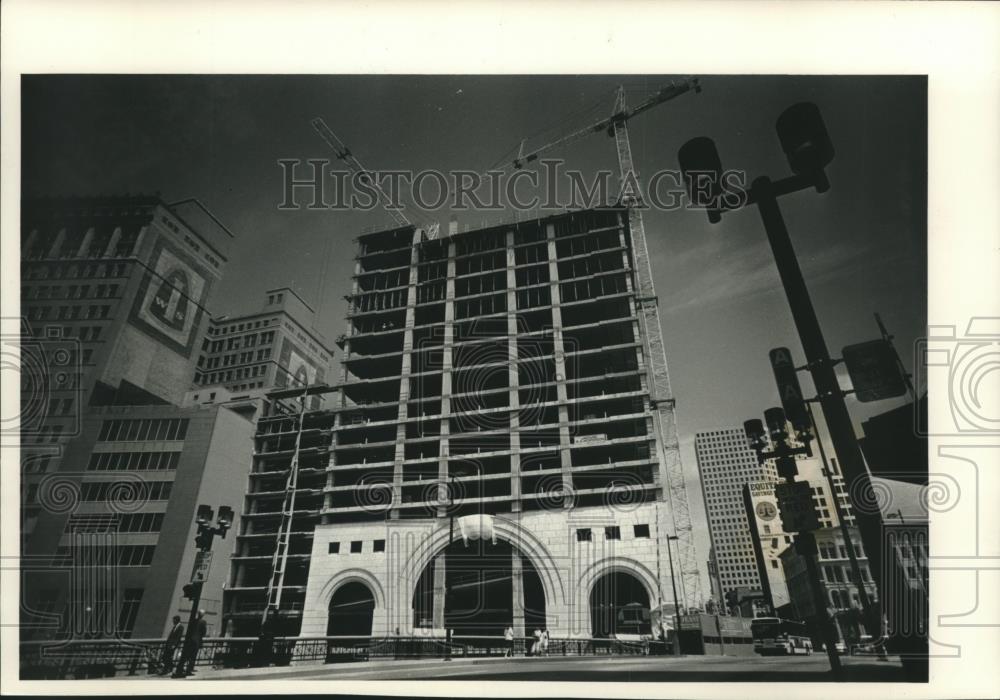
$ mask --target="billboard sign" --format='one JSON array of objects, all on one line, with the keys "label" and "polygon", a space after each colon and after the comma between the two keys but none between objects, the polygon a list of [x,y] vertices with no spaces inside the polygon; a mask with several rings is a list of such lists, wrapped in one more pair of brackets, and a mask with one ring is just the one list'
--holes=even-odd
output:
[{"label": "billboard sign", "polygon": [[324,376],[320,370],[295,343],[285,337],[279,358],[279,365],[284,374],[283,380],[279,380],[278,384],[289,388],[307,386],[324,381]]},{"label": "billboard sign", "polygon": [[207,279],[201,268],[187,256],[168,244],[161,238],[155,245],[148,270],[141,283],[130,316],[131,323],[183,356],[189,355],[193,346],[209,286]]},{"label": "billboard sign", "polygon": [[783,529],[779,513],[774,480],[747,483],[744,488],[744,500],[751,532],[751,537],[759,575],[766,599],[775,609],[790,601],[780,555],[790,545],[788,534]]}]

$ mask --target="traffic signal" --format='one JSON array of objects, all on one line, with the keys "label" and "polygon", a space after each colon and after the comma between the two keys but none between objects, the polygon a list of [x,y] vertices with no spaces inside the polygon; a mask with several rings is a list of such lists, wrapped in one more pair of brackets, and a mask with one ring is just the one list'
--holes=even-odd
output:
[{"label": "traffic signal", "polygon": [[780,115],[776,123],[776,129],[780,143],[793,172],[803,175],[812,175],[821,174],[824,169],[834,158],[834,149],[818,107],[814,103],[803,102],[791,106]]},{"label": "traffic signal", "polygon": [[744,422],[744,430],[750,447],[759,454],[766,446],[765,433],[762,421],[758,419],[752,419]]},{"label": "traffic signal", "polygon": [[777,443],[782,442],[787,436],[786,424],[787,422],[785,413],[783,409],[779,407],[772,407],[764,411],[764,416],[772,442]]},{"label": "traffic signal", "polygon": [[789,422],[791,422],[797,434],[801,435],[810,431],[811,423],[806,407],[790,350],[786,347],[773,348],[769,353],[769,357],[783,408]]},{"label": "traffic signal", "polygon": [[721,219],[720,207],[722,170],[721,161],[714,142],[709,137],[696,137],[683,144],[678,153],[678,159],[685,182],[688,196],[692,207],[707,209],[710,223],[718,223]]},{"label": "traffic signal", "polygon": [[191,583],[184,585],[182,589],[184,598],[194,601],[197,596],[197,584]]},{"label": "traffic signal", "polygon": [[199,527],[199,531],[196,536],[195,541],[197,547],[202,550],[207,550],[211,548],[213,538],[214,534],[212,530],[208,528],[203,529]]}]

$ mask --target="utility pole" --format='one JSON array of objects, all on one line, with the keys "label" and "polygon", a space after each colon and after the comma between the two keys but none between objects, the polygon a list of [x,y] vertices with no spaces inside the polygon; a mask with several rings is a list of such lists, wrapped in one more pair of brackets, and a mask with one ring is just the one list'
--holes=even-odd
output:
[{"label": "utility pole", "polygon": [[[693,139],[682,146],[678,154],[693,206],[706,208],[711,224],[720,221],[722,213],[755,204],[763,224],[807,361],[806,368],[810,371],[848,491],[856,502],[854,511],[881,602],[887,599],[882,572],[881,536],[883,523],[880,510],[864,504],[876,503],[867,467],[862,455],[827,346],[778,204],[778,197],[813,188],[821,194],[831,187],[824,170],[834,157],[834,150],[817,107],[810,103],[799,103],[785,110],[777,120],[776,128],[781,144],[794,174],[775,182],[765,176],[754,179],[749,192],[722,192],[722,165],[717,150],[711,139],[703,137]],[[893,557],[887,557],[891,567]]]}]

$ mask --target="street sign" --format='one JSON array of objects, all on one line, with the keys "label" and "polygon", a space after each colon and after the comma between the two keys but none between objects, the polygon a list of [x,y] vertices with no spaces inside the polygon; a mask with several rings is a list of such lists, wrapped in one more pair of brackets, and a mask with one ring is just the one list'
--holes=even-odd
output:
[{"label": "street sign", "polygon": [[842,356],[853,386],[857,400],[861,402],[870,402],[900,396],[906,393],[906,384],[894,351],[888,341],[881,339],[843,347]]},{"label": "street sign", "polygon": [[193,583],[205,582],[209,574],[212,557],[212,551],[197,551],[196,557],[190,580]]},{"label": "street sign", "polygon": [[808,431],[810,425],[810,421],[790,350],[786,347],[780,347],[770,350],[769,356],[782,405],[787,418],[798,432]]},{"label": "street sign", "polygon": [[775,492],[784,532],[799,532],[815,530],[819,527],[818,515],[813,501],[812,486],[807,482],[802,481],[798,482],[782,482],[775,485]]}]

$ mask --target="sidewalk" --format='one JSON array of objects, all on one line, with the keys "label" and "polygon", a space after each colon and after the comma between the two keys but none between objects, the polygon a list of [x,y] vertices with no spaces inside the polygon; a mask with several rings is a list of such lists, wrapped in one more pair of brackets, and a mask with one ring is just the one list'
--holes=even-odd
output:
[{"label": "sidewalk", "polygon": [[[450,670],[486,664],[498,664],[509,663],[516,660],[520,664],[532,664],[559,661],[563,662],[586,661],[594,662],[594,656],[511,657],[455,657],[446,663],[441,657],[434,657],[415,659],[380,659],[368,661],[346,662],[325,664],[319,661],[288,666],[274,666],[263,668],[235,668],[217,669],[202,667],[189,680],[276,680],[301,677],[312,672],[343,672],[351,675],[369,673],[379,673],[389,669],[412,668],[425,668],[430,664],[447,663]],[[185,680],[153,675],[137,675],[135,676],[117,676],[103,680]]]}]

